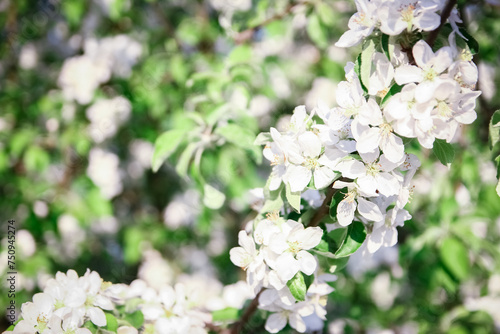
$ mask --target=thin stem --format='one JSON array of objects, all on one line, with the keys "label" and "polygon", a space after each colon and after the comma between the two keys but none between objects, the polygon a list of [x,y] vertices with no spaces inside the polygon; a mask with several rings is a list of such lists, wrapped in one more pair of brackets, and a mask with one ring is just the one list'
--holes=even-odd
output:
[{"label": "thin stem", "polygon": [[258,307],[258,301],[259,297],[261,294],[265,289],[264,288],[259,291],[246,310],[238,322],[234,323],[232,327],[228,332],[228,334],[236,334],[240,333],[240,332],[244,326],[250,319],[257,309]]},{"label": "thin stem", "polygon": [[449,0],[446,5],[443,9],[441,13],[441,18],[440,25],[428,35],[426,42],[432,47],[434,44],[436,40],[440,30],[444,24],[445,24],[458,0]]},{"label": "thin stem", "polygon": [[312,227],[316,226],[320,223],[324,216],[325,216],[329,213],[329,209],[331,201],[333,197],[338,190],[338,189],[333,188],[333,182],[329,187],[328,185],[328,190],[326,194],[326,196],[321,206],[318,210],[314,215],[308,225],[308,227]]}]

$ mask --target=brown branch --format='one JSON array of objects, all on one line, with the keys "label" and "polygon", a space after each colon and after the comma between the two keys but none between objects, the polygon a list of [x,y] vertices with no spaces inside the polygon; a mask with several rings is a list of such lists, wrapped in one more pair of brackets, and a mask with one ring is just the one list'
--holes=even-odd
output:
[{"label": "brown branch", "polygon": [[258,300],[261,293],[266,289],[262,288],[257,294],[241,317],[240,320],[233,324],[233,325],[229,330],[221,332],[224,334],[236,334],[240,333],[240,332],[244,326],[250,319],[255,312],[257,310],[259,301]]},{"label": "brown branch", "polygon": [[274,21],[279,20],[291,13],[293,9],[300,5],[307,5],[307,2],[302,2],[300,3],[291,3],[287,6],[283,12],[275,15],[265,20],[259,24],[253,27],[251,27],[241,32],[237,33],[234,37],[234,39],[237,44],[241,44],[252,38],[255,32],[262,27]]},{"label": "brown branch", "polygon": [[329,208],[333,197],[338,190],[338,189],[333,188],[333,182],[329,187],[328,185],[328,190],[326,194],[326,196],[321,206],[311,219],[308,225],[308,227],[313,227],[317,226],[326,215],[329,214]]},{"label": "brown branch", "polygon": [[441,13],[441,19],[440,24],[435,30],[431,31],[426,40],[427,44],[432,47],[434,44],[437,38],[439,32],[442,27],[446,22],[450,15],[453,9],[457,2],[457,0],[449,0],[446,5],[443,9]]}]

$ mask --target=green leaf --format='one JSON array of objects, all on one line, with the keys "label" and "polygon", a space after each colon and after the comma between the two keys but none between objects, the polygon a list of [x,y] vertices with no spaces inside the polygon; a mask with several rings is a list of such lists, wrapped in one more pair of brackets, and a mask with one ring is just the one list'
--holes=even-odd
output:
[{"label": "green leaf", "polygon": [[142,312],[143,311],[138,310],[132,313],[126,313],[124,319],[129,323],[135,328],[139,328],[143,325],[144,321],[144,316]]},{"label": "green leaf", "polygon": [[219,135],[225,139],[229,142],[241,148],[249,150],[252,155],[253,159],[259,164],[261,163],[262,157],[260,148],[254,145],[255,138],[255,134],[251,131],[236,124],[228,124],[224,126],[218,127],[214,132]]},{"label": "green leaf", "polygon": [[391,60],[391,54],[389,48],[390,48],[390,44],[389,42],[390,36],[382,33],[381,42],[382,49],[388,60]]},{"label": "green leaf", "polygon": [[498,183],[497,182],[496,191],[498,196],[500,196],[500,179]]},{"label": "green leaf", "polygon": [[187,146],[181,155],[177,163],[176,168],[177,173],[182,177],[186,177],[187,175],[187,171],[191,160],[195,152],[195,151],[198,147],[198,143],[192,142]]},{"label": "green leaf", "polygon": [[331,274],[332,273],[336,272],[344,268],[347,264],[348,263],[349,257],[342,257],[344,258],[332,259],[328,259],[328,265],[329,265],[328,270]]},{"label": "green leaf", "polygon": [[461,281],[467,277],[470,270],[470,266],[467,248],[465,246],[462,242],[455,238],[449,237],[443,241],[439,250],[441,259],[444,265],[449,272],[459,281]]},{"label": "green leaf", "polygon": [[228,307],[223,309],[215,311],[212,312],[212,321],[214,322],[235,320],[239,319],[240,315],[240,310],[236,308],[230,307]]},{"label": "green leaf", "polygon": [[232,50],[228,57],[228,60],[231,65],[248,62],[252,59],[252,48],[248,45],[244,44],[236,47]]},{"label": "green leaf", "polygon": [[291,293],[297,301],[305,301],[307,290],[306,281],[305,283],[304,275],[299,271],[294,277],[287,282],[287,285]]},{"label": "green leaf", "polygon": [[307,32],[309,37],[318,47],[322,48],[326,48],[328,45],[328,41],[325,29],[323,27],[317,15],[312,14],[308,17]]},{"label": "green leaf", "polygon": [[291,188],[289,183],[287,183],[286,186],[286,198],[288,202],[296,211],[300,213],[300,208],[301,192],[291,192]]},{"label": "green leaf", "polygon": [[433,147],[433,151],[436,156],[440,161],[445,166],[449,163],[453,162],[455,154],[453,146],[449,143],[442,139],[435,139],[435,141]]},{"label": "green leaf", "polygon": [[467,38],[466,42],[469,47],[470,50],[473,55],[478,53],[479,51],[479,43],[469,34],[467,30],[463,28],[459,28],[459,31]]},{"label": "green leaf", "polygon": [[348,228],[337,228],[337,229],[330,231],[327,235],[328,239],[327,239],[329,246],[329,251],[333,253],[336,253],[340,248],[343,244],[346,239],[348,231]]},{"label": "green leaf", "polygon": [[182,130],[170,130],[162,134],[156,139],[153,156],[152,157],[152,168],[153,172],[156,172],[167,158],[175,151],[184,138],[186,132]]},{"label": "green leaf", "polygon": [[116,318],[113,314],[109,313],[105,313],[106,319],[106,325],[104,328],[107,330],[114,332],[116,332],[118,327],[118,323]]},{"label": "green leaf", "polygon": [[359,248],[363,243],[366,238],[366,231],[364,225],[360,222],[355,221],[349,225],[347,232],[346,237],[339,249],[335,252],[335,256],[338,258],[346,257],[349,256],[359,249]]},{"label": "green leaf", "polygon": [[327,26],[332,26],[335,22],[335,13],[332,7],[328,3],[322,2],[320,2],[316,4],[315,11],[319,18],[320,18],[321,22]]},{"label": "green leaf", "polygon": [[[337,209],[338,205],[343,199],[347,191],[343,192],[340,189],[336,191],[336,192],[332,198],[332,200],[329,207],[329,211],[330,217],[335,218],[336,218],[337,213]],[[342,189],[346,189],[348,188],[344,188]]]},{"label": "green leaf", "polygon": [[97,332],[98,328],[97,326],[90,321],[86,321],[83,326],[85,328],[89,329],[93,334]]},{"label": "green leaf", "polygon": [[268,132],[261,132],[263,133],[259,133],[254,141],[253,145],[258,145],[258,146],[267,144],[268,143],[273,141],[273,140],[270,133]]},{"label": "green leaf", "polygon": [[363,46],[363,50],[361,54],[360,63],[360,78],[363,83],[364,87],[369,87],[369,81],[371,73],[372,63],[372,57],[376,49],[375,47],[375,43],[373,39],[370,39],[365,42]]},{"label": "green leaf", "polygon": [[204,184],[204,195],[203,202],[205,206],[211,209],[217,210],[218,209],[224,204],[225,199],[225,195],[221,192],[212,186],[208,184]]},{"label": "green leaf", "polygon": [[498,111],[495,111],[490,121],[489,126],[489,140],[490,150],[492,150],[496,144],[500,142],[500,110],[496,110]]},{"label": "green leaf", "polygon": [[393,84],[387,93],[382,99],[380,104],[381,108],[385,107],[385,106],[391,97],[398,93],[402,91],[403,86],[397,85],[398,84]]}]

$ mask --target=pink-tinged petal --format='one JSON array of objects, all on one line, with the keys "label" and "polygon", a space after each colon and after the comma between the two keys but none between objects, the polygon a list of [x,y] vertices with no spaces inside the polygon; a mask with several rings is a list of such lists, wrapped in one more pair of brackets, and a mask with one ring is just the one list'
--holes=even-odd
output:
[{"label": "pink-tinged petal", "polygon": [[276,264],[276,270],[279,276],[282,281],[286,282],[293,278],[296,273],[300,270],[300,266],[298,261],[294,257],[291,253],[285,252],[278,257]]},{"label": "pink-tinged petal", "polygon": [[87,312],[89,317],[92,322],[93,323],[97,326],[101,327],[106,325],[107,321],[106,320],[105,314],[102,309],[101,309],[97,307],[92,307],[87,310]]},{"label": "pink-tinged petal", "polygon": [[381,141],[381,147],[384,153],[384,156],[390,161],[394,163],[402,162],[404,158],[404,145],[402,140],[400,137],[391,133],[386,136],[384,140]]},{"label": "pink-tinged petal", "polygon": [[311,170],[303,166],[293,165],[289,165],[287,169],[286,176],[285,175],[286,181],[290,183],[290,188],[292,192],[296,192],[304,190],[311,180],[312,174]]},{"label": "pink-tinged petal", "polygon": [[403,65],[396,68],[395,72],[394,79],[398,85],[402,85],[410,83],[419,82],[423,81],[423,76],[422,69],[412,65]]},{"label": "pink-tinged petal", "polygon": [[298,137],[298,141],[304,155],[308,157],[314,158],[320,155],[322,146],[319,137],[312,132],[311,131],[307,131]]},{"label": "pink-tinged petal", "polygon": [[380,129],[377,127],[372,127],[374,128],[370,128],[362,133],[356,145],[357,151],[361,153],[366,153],[374,151],[379,145],[380,143],[381,138],[380,133]]},{"label": "pink-tinged petal", "polygon": [[317,262],[314,256],[308,252],[306,251],[300,251],[297,255],[297,259],[299,263],[300,267],[300,271],[306,274],[307,275],[312,275],[315,271],[317,267]]},{"label": "pink-tinged petal", "polygon": [[343,199],[339,204],[337,208],[337,219],[340,225],[343,226],[347,226],[351,224],[354,218],[354,213],[356,209],[356,205],[355,201],[346,199]]},{"label": "pink-tinged petal", "polygon": [[268,332],[273,333],[277,333],[283,329],[286,325],[287,323],[287,319],[284,313],[278,312],[280,313],[274,313],[270,315],[269,316],[266,321],[265,328]]},{"label": "pink-tinged petal", "polygon": [[300,333],[304,333],[305,332],[307,328],[305,323],[303,319],[299,314],[295,313],[291,313],[289,316],[289,318],[290,326]]},{"label": "pink-tinged petal", "polygon": [[365,218],[372,221],[376,221],[383,220],[384,218],[383,214],[381,213],[380,209],[376,204],[365,199],[359,196],[358,201],[358,212]]},{"label": "pink-tinged petal", "polygon": [[367,248],[370,254],[371,253],[375,253],[382,245],[384,240],[383,239],[383,235],[385,231],[385,228],[380,228],[378,229],[374,229],[367,239]]},{"label": "pink-tinged petal", "polygon": [[314,178],[314,184],[316,188],[317,189],[321,189],[327,187],[333,180],[337,174],[330,169],[330,168],[326,166],[325,166],[320,167],[315,169],[313,174]]}]

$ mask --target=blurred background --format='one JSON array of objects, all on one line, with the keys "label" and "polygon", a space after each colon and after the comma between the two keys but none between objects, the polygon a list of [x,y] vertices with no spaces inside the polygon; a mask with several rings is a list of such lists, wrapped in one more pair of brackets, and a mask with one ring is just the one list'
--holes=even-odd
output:
[{"label": "blurred background", "polygon": [[[285,127],[295,105],[304,104],[311,110],[319,99],[334,107],[336,84],[343,79],[345,62],[354,60],[361,47],[341,49],[334,46],[356,9],[352,1],[218,0],[0,0],[1,43],[0,50],[0,195],[1,228],[0,271],[4,283],[7,270],[7,219],[16,220],[16,305],[28,302],[57,271],[76,270],[81,276],[88,267],[112,283],[129,283],[139,276],[154,287],[181,281],[204,286],[216,297],[225,285],[235,283],[246,276],[229,261],[229,249],[237,244],[237,232],[255,215],[270,168],[253,141],[258,132]],[[478,119],[455,137],[455,162],[448,168],[440,164],[432,152],[419,148],[417,141],[408,143],[424,164],[416,176],[409,210],[414,218],[399,230],[399,246],[382,250],[369,259],[353,256],[345,270],[340,271],[328,304],[327,333],[500,333],[500,200],[495,191],[496,171],[488,143],[488,125],[493,112],[500,108],[499,73],[500,1],[458,1],[464,25],[480,44],[480,52],[474,59],[479,69],[479,89],[483,91],[477,107]],[[263,332],[264,318],[251,322],[249,332]],[[166,148],[153,159],[154,143],[160,137]],[[6,285],[2,284],[0,305],[8,305]],[[7,328],[7,320],[1,317],[0,330]]]}]

